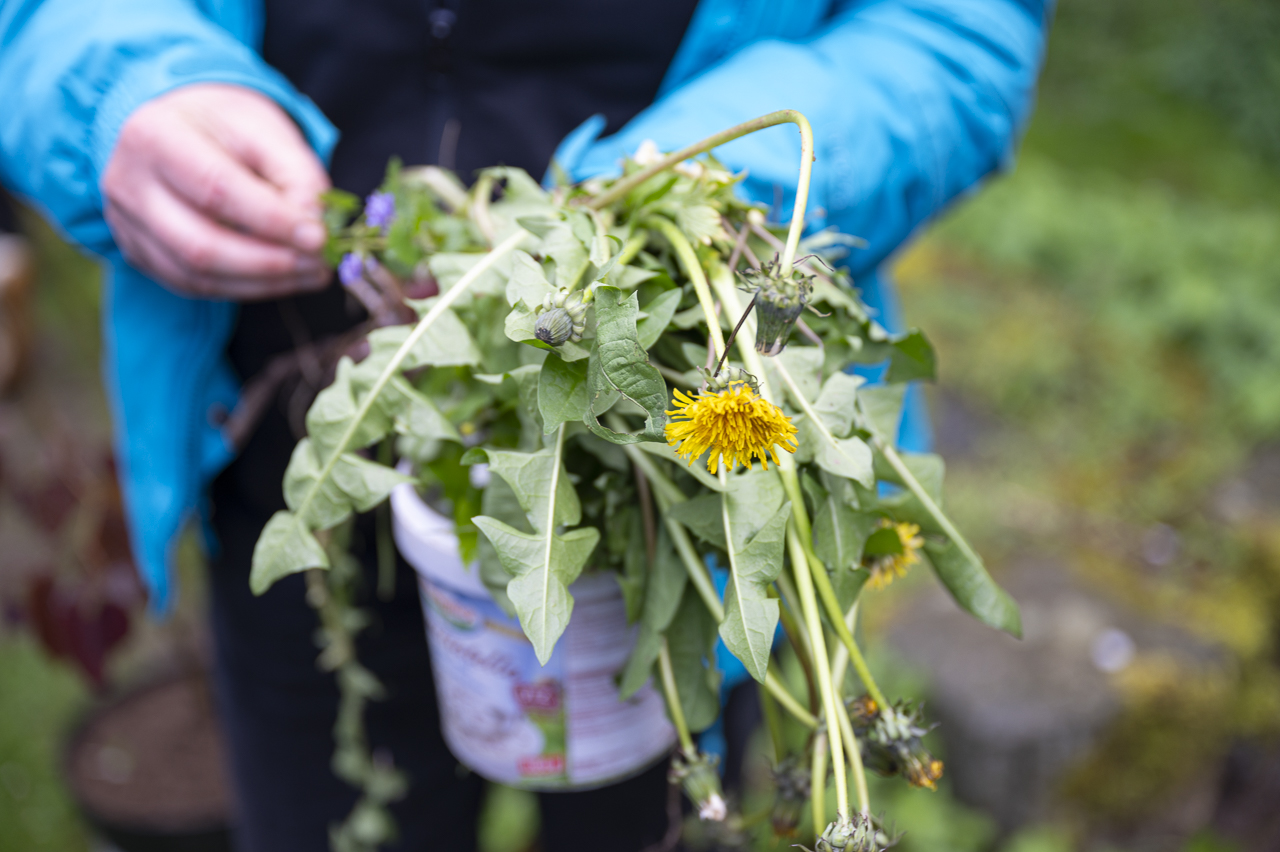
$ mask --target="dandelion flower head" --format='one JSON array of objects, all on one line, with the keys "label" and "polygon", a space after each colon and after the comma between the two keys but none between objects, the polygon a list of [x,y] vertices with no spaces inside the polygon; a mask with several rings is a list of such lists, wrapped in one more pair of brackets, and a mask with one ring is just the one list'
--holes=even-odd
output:
[{"label": "dandelion flower head", "polygon": [[869,584],[876,589],[882,589],[892,583],[894,579],[904,576],[909,568],[920,561],[918,553],[923,544],[923,539],[919,536],[920,528],[915,524],[882,520],[881,527],[892,529],[897,535],[901,548],[901,552],[884,554],[871,560],[867,567],[870,573]]},{"label": "dandelion flower head", "polygon": [[731,471],[741,463],[750,469],[757,458],[767,470],[769,457],[778,464],[777,447],[791,453],[796,451],[795,436],[797,429],[779,408],[762,398],[747,381],[731,381],[722,390],[697,390],[692,396],[677,389],[673,392],[675,409],[665,412],[671,416],[665,430],[666,441],[690,464],[708,450],[707,468],[712,473],[718,472],[721,458]]}]

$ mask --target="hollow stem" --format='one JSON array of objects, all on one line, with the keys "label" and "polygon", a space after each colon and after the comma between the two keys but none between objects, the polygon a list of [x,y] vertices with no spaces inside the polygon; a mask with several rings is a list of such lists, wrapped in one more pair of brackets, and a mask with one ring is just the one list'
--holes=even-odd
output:
[{"label": "hollow stem", "polygon": [[659,666],[664,695],[671,720],[676,728],[681,747],[686,756],[693,757],[697,752],[691,736],[679,697],[668,645],[664,637],[659,653]]},{"label": "hollow stem", "polygon": [[666,238],[674,250],[681,265],[693,286],[707,323],[717,358],[723,358],[726,348],[718,316],[705,273],[702,268],[695,251],[681,230],[672,222],[664,217],[654,217],[648,222]]},{"label": "hollow stem", "polygon": [[[633,445],[623,445],[623,449],[633,463],[644,472],[648,479],[668,531],[690,579],[705,605],[718,624],[724,622],[724,609],[707,572],[684,527],[671,516],[670,510],[674,504],[687,501],[684,495],[658,468],[653,459]],[[766,673],[764,685],[783,708],[809,729],[817,728],[817,719],[796,700],[771,670]],[[610,425],[617,429],[618,421],[610,415]]]},{"label": "hollow stem", "polygon": [[815,837],[820,836],[825,829],[826,821],[826,809],[825,800],[827,767],[826,763],[827,751],[827,736],[825,730],[818,732],[814,739],[811,769],[811,803],[813,823],[813,829]]},{"label": "hollow stem", "polygon": [[[860,811],[865,815],[870,815],[869,796],[865,771],[861,757],[859,744],[853,731],[847,708],[842,699],[837,706],[839,724],[845,740],[849,745],[848,752],[850,765],[853,770],[855,793],[858,799]],[[835,653],[832,664],[832,680],[839,696],[844,681],[845,673],[850,658],[847,647],[842,645]],[[853,632],[856,622],[858,605],[855,601],[844,617],[844,622],[849,631]]]},{"label": "hollow stem", "polygon": [[788,542],[805,620],[814,650],[819,689],[823,702],[833,767],[837,768],[835,775],[838,814],[849,815],[847,780],[843,770],[844,760],[842,736],[837,723],[837,705],[838,699],[832,686],[826,644],[807,559],[792,521],[788,526]]},{"label": "hollow stem", "polygon": [[814,144],[811,126],[803,114],[794,110],[779,110],[727,129],[665,156],[656,162],[615,182],[609,189],[586,202],[591,209],[600,209],[620,199],[653,176],[697,155],[708,152],[721,145],[763,129],[786,123],[796,124],[801,136],[801,158],[795,202],[787,242],[782,255],[782,275],[790,274],[801,234],[803,230],[814,157]]}]

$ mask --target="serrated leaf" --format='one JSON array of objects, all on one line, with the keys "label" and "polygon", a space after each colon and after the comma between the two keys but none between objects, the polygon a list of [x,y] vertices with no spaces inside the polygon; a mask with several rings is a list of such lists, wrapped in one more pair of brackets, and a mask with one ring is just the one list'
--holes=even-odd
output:
[{"label": "serrated leaf", "polygon": [[821,436],[814,450],[815,455],[814,460],[820,467],[842,477],[856,481],[868,488],[873,487],[875,479],[872,452],[865,442],[858,437],[840,438],[831,437],[828,433]]},{"label": "serrated leaf", "polygon": [[940,580],[960,606],[984,624],[1021,638],[1022,634],[1021,618],[1017,604],[990,576],[982,564],[970,559],[952,542],[941,543],[926,540],[923,548]]},{"label": "serrated leaf", "polygon": [[599,532],[594,528],[577,529],[564,534],[530,534],[521,532],[493,518],[478,516],[472,520],[495,547],[502,565],[514,577],[507,587],[507,593],[516,611],[523,629],[533,646],[540,663],[544,665],[549,661],[556,642],[567,627],[574,605],[567,586],[577,579],[599,540]]},{"label": "serrated leaf", "polygon": [[890,354],[890,364],[884,380],[889,383],[897,383],[921,380],[932,381],[936,378],[936,356],[931,344],[921,331],[913,329],[908,334],[893,342]]},{"label": "serrated leaf", "polygon": [[390,381],[378,402],[385,412],[393,418],[393,427],[398,434],[410,436],[418,440],[448,440],[460,443],[461,437],[454,426],[429,398],[419,392],[400,375]]},{"label": "serrated leaf", "polygon": [[895,446],[902,418],[902,412],[906,388],[905,384],[859,388],[858,395],[859,426],[890,446]]},{"label": "serrated leaf", "polygon": [[637,323],[637,336],[641,348],[647,350],[653,347],[671,322],[683,295],[681,290],[675,289],[664,292],[647,304],[644,310],[647,316]]},{"label": "serrated leaf", "polygon": [[288,511],[277,511],[268,522],[254,547],[250,580],[251,589],[255,595],[261,595],[283,577],[312,568],[329,568],[329,560],[323,549],[299,518]]},{"label": "serrated leaf", "polygon": [[[467,328],[452,310],[447,310],[438,315],[428,334],[424,334],[415,344],[401,365],[401,370],[410,370],[425,366],[475,366],[480,364],[482,356]],[[393,352],[403,344],[414,328],[408,325],[380,327],[369,334],[369,343],[374,352],[385,349]],[[437,296],[414,302],[414,306],[425,312],[435,303]]]},{"label": "serrated leaf", "polygon": [[725,593],[725,618],[718,628],[727,648],[740,659],[753,677],[764,682],[779,617],[779,603],[768,596],[768,587],[778,576],[782,568],[787,520],[790,514],[790,502],[781,500],[781,486],[776,475],[763,472],[729,478],[729,489],[722,501],[722,517],[728,548],[730,576]]},{"label": "serrated leaf", "polygon": [[580,421],[588,412],[587,374],[587,363],[582,361],[566,362],[555,354],[550,354],[544,362],[539,375],[537,399],[545,434],[553,433],[562,423]]},{"label": "serrated leaf", "polygon": [[[781,363],[804,396],[803,402],[810,402],[818,395],[821,384],[821,375],[823,364],[823,350],[817,347],[793,345],[789,346],[774,358]],[[788,396],[794,395],[790,388],[786,385]],[[796,400],[797,408],[802,401]]]},{"label": "serrated leaf", "polygon": [[727,549],[724,527],[721,494],[704,494],[672,507],[670,514],[691,532],[707,543],[722,550]]},{"label": "serrated leaf", "polygon": [[555,283],[557,288],[565,288],[573,286],[580,278],[590,262],[588,248],[578,236],[569,222],[560,222],[550,228],[542,240],[542,254],[555,262],[556,268]]},{"label": "serrated leaf", "polygon": [[816,511],[813,522],[813,541],[815,553],[829,568],[833,576],[843,572],[851,572],[859,566],[867,540],[876,528],[877,519],[866,513],[857,512],[844,501],[829,494]]},{"label": "serrated leaf", "polygon": [[320,457],[326,459],[338,452],[365,447],[382,438],[391,430],[391,420],[375,406],[363,419],[345,446],[338,446],[350,424],[356,417],[359,402],[352,384],[352,374],[355,366],[349,357],[339,359],[333,383],[319,393],[306,414],[307,431]]},{"label": "serrated leaf", "polygon": [[[476,554],[479,565],[479,575],[482,582],[498,604],[508,615],[516,616],[516,611],[507,594],[507,589],[512,577],[502,565],[496,550],[486,536],[478,536]],[[483,515],[494,518],[517,530],[527,532],[528,523],[523,511],[511,488],[500,478],[492,478],[484,489],[481,501],[481,510]]]},{"label": "serrated leaf", "polygon": [[680,468],[694,477],[705,487],[716,492],[722,492],[724,489],[718,479],[707,471],[705,465],[695,460],[691,463],[678,455],[672,447],[665,443],[645,442],[637,445],[638,449],[647,453],[677,464]]},{"label": "serrated leaf", "polygon": [[[428,265],[439,286],[440,294],[446,292],[486,256],[486,252],[465,253],[447,252],[439,252],[428,258]],[[486,270],[471,287],[470,294],[504,295],[506,282],[511,272],[511,260],[509,255],[498,260],[491,268]],[[419,303],[412,303],[416,309]],[[420,313],[425,309],[419,309]]]},{"label": "serrated leaf", "polygon": [[533,531],[525,533],[493,517],[478,516],[472,520],[494,547],[501,565],[514,577],[506,591],[540,660],[545,665],[567,623],[573,606],[567,587],[579,575],[599,540],[599,530],[587,528],[560,533],[560,528],[577,525],[581,519],[581,504],[562,464],[563,433],[553,448],[531,453],[494,449],[486,450],[490,473],[501,478],[512,490]]},{"label": "serrated leaf", "polygon": [[[843,437],[849,434],[857,413],[856,409],[858,389],[865,381],[860,377],[841,372],[831,375],[822,386],[813,406],[827,428],[834,436]],[[792,350],[784,350],[783,355]]]},{"label": "serrated leaf", "polygon": [[[595,289],[597,336],[588,373],[589,411],[585,421],[594,433],[616,443],[631,443],[639,441],[664,441],[663,432],[666,420],[667,390],[660,373],[649,363],[645,350],[640,346],[636,328],[638,305],[636,294],[627,295],[617,288],[602,286]],[[639,436],[622,435],[600,425],[597,418],[617,400],[609,400],[609,388],[616,391],[646,411],[645,431]]]},{"label": "serrated leaf", "polygon": [[[312,529],[328,529],[341,522],[353,511],[367,511],[382,502],[396,485],[410,480],[391,469],[351,453],[344,453],[335,462],[331,473],[314,495],[302,520]],[[284,480],[284,496],[290,509],[296,512],[318,481],[322,466],[309,439],[302,439],[294,449]]]},{"label": "serrated leaf", "polygon": [[556,291],[548,282],[540,264],[524,251],[512,251],[511,272],[505,291],[508,304],[513,307],[521,302],[530,309],[536,309],[544,300],[547,295],[553,295]]}]

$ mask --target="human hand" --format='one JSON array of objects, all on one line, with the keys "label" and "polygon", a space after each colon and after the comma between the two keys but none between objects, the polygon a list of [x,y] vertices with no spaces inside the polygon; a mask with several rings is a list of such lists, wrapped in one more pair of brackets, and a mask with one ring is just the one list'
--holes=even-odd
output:
[{"label": "human hand", "polygon": [[128,261],[183,295],[240,300],[273,298],[322,288],[331,277],[319,254],[326,237],[317,196],[331,185],[324,168],[291,119],[273,100],[247,88],[222,84],[194,84],[174,90],[142,105],[126,120],[102,178],[105,219]]}]

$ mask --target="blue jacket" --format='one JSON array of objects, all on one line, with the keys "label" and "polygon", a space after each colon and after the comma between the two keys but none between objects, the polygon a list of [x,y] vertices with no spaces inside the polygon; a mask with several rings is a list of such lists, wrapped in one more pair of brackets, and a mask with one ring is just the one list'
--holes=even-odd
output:
[{"label": "blue jacket", "polygon": [[[0,181],[44,210],[74,240],[106,260],[104,369],[136,556],[157,610],[166,609],[171,593],[170,561],[177,532],[202,506],[209,481],[231,458],[232,451],[210,420],[210,410],[233,407],[238,387],[222,353],[234,322],[235,304],[179,297],[125,263],[103,220],[100,179],[123,122],[139,104],[185,83],[220,82],[244,85],[272,97],[293,116],[319,154],[327,159],[337,135],[323,114],[257,55],[263,24],[260,0],[0,0]],[[701,0],[654,103],[613,137],[598,140],[599,127],[589,122],[564,141],[559,157],[576,178],[615,170],[618,158],[649,138],[668,151],[746,119],[780,108],[798,109],[809,117],[818,139],[811,208],[825,210],[825,223],[868,239],[869,246],[849,259],[866,297],[891,329],[900,323],[890,289],[881,285],[876,269],[917,227],[984,176],[1008,162],[1031,105],[1052,0]],[[718,151],[730,168],[749,170],[745,193],[772,204],[780,188],[789,211],[797,174],[799,141],[788,125],[733,142]]]}]

